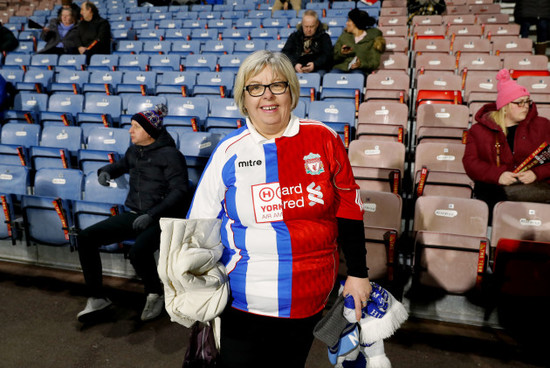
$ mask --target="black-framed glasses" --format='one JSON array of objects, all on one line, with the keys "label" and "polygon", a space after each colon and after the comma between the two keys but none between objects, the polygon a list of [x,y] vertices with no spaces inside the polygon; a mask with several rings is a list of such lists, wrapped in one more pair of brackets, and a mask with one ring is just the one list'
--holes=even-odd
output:
[{"label": "black-framed glasses", "polygon": [[520,101],[518,102],[512,101],[511,103],[515,104],[516,105],[521,108],[525,107],[527,104],[527,107],[530,107],[533,102],[531,99],[527,99],[527,100]]},{"label": "black-framed glasses", "polygon": [[259,84],[253,84],[243,87],[248,92],[250,96],[254,97],[258,97],[262,96],[265,92],[268,87],[272,94],[276,95],[280,95],[285,93],[289,85],[289,83],[285,81],[275,82],[267,85]]}]

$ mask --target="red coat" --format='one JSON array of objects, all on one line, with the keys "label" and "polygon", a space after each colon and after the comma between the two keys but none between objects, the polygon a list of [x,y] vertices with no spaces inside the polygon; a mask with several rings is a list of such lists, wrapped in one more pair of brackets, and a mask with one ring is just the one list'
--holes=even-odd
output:
[{"label": "red coat", "polygon": [[[550,144],[550,120],[543,117],[538,116],[536,105],[532,104],[525,120],[521,121],[516,130],[513,154],[501,128],[488,116],[489,112],[496,110],[496,103],[491,103],[483,106],[477,113],[475,119],[478,123],[471,126],[467,138],[467,142],[463,162],[466,172],[472,180],[493,184],[497,184],[501,174],[506,171],[512,171],[545,141]],[[546,181],[550,183],[550,162],[532,169],[537,177],[537,181]],[[497,135],[500,146],[500,167],[496,163],[496,145]]]}]

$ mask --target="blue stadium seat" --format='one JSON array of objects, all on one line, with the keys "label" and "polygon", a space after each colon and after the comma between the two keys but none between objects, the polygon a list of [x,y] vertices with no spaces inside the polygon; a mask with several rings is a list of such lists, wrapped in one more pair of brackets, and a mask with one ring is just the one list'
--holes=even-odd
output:
[{"label": "blue stadium seat", "polygon": [[209,112],[209,102],[207,98],[203,97],[191,97],[171,96],[167,96],[168,115],[164,119],[164,125],[168,127],[171,126],[183,126],[190,127],[192,131],[202,130]]},{"label": "blue stadium seat", "polygon": [[197,74],[197,82],[193,89],[193,96],[206,95],[217,95],[223,97],[228,97],[232,95],[232,89],[234,82],[235,73],[230,71],[225,71],[221,72],[202,72]]},{"label": "blue stadium seat", "polygon": [[348,99],[342,99],[335,101],[312,101],[309,106],[308,118],[314,120],[320,121],[326,124],[336,131],[339,134],[347,148],[351,140],[352,133],[351,129],[355,124],[355,102]]},{"label": "blue stadium seat", "polygon": [[126,152],[130,144],[130,139],[128,131],[126,129],[118,128],[95,127],[90,130],[88,135],[85,139],[87,143],[87,149],[110,151],[114,151],[122,155]]},{"label": "blue stadium seat", "polygon": [[82,70],[86,65],[86,55],[60,55],[56,68],[56,72],[64,69],[77,70]]},{"label": "blue stadium seat", "polygon": [[252,40],[263,39],[267,41],[268,40],[272,40],[277,39],[279,30],[276,28],[254,28],[250,30],[250,36]]},{"label": "blue stadium seat", "polygon": [[[152,28],[149,28],[145,29],[141,29],[137,31],[137,36],[139,40],[144,41],[160,41],[164,39],[165,34],[165,30],[163,29]],[[148,50],[145,46],[143,51],[148,51]]]},{"label": "blue stadium seat", "polygon": [[53,122],[57,122],[64,125],[74,124],[78,113],[82,112],[84,104],[84,95],[62,93],[58,93],[50,96],[48,103],[48,110],[40,113],[41,124],[45,126]]},{"label": "blue stadium seat", "polygon": [[119,55],[107,54],[95,54],[91,56],[90,61],[88,66],[88,70],[92,71],[93,70],[98,70],[111,71],[118,66],[119,60]]},{"label": "blue stadium seat", "polygon": [[231,72],[235,74],[238,70],[241,64],[245,57],[244,55],[226,54],[228,55],[220,55],[218,59],[218,64],[221,72]]},{"label": "blue stadium seat", "polygon": [[129,100],[127,108],[127,115],[133,115],[139,112],[145,111],[153,109],[156,105],[161,104],[166,104],[166,98],[163,96],[137,96]]},{"label": "blue stadium seat", "polygon": [[4,66],[15,66],[20,67],[25,66],[29,66],[31,61],[31,54],[9,53],[8,53],[5,58],[4,62]]},{"label": "blue stadium seat", "polygon": [[225,134],[245,124],[245,118],[241,115],[239,110],[233,99],[220,98],[210,103],[211,109],[209,116],[207,117],[205,126],[207,131],[212,132]]},{"label": "blue stadium seat", "polygon": [[35,54],[31,56],[31,66],[36,67],[44,68],[46,69],[54,67],[58,62],[58,55],[48,54]]},{"label": "blue stadium seat", "polygon": [[275,17],[273,18],[263,18],[262,21],[262,27],[265,28],[275,28],[280,29],[289,27],[288,26],[288,18],[286,17]]},{"label": "blue stadium seat", "polygon": [[51,92],[55,94],[55,93],[66,92],[74,94],[81,93],[83,85],[89,82],[89,78],[90,72],[88,71],[69,69],[60,69],[56,75],[55,81],[51,83],[50,88]]},{"label": "blue stadium seat", "polygon": [[67,169],[71,167],[71,162],[70,164],[71,157],[69,152],[66,148],[52,147],[32,146],[29,150],[29,154],[33,169],[38,170],[46,168]]},{"label": "blue stadium seat", "polygon": [[10,53],[15,54],[31,54],[35,52],[34,50],[34,46],[32,41],[20,41],[18,47]]},{"label": "blue stadium seat", "polygon": [[179,29],[183,28],[183,21],[179,19],[166,19],[159,21],[158,25],[159,29]]},{"label": "blue stadium seat", "polygon": [[260,50],[264,50],[266,47],[266,40],[259,39],[261,40],[255,39],[257,40],[240,40],[236,41],[235,45],[234,54],[247,56],[251,53]]},{"label": "blue stadium seat", "polygon": [[47,110],[48,103],[49,97],[47,94],[32,92],[25,92],[25,91],[17,94],[14,99],[14,109],[20,111],[26,111],[35,113],[39,113],[41,111]]},{"label": "blue stadium seat", "polygon": [[128,30],[132,28],[133,24],[131,21],[110,21],[111,29],[112,31],[119,30]]},{"label": "blue stadium seat", "polygon": [[261,25],[261,19],[253,19],[249,17],[247,18],[242,18],[238,19],[235,23],[235,28],[238,29],[250,29],[259,28]]},{"label": "blue stadium seat", "polygon": [[143,50],[143,41],[139,40],[119,40],[116,44],[115,53],[120,54],[133,53],[138,54],[142,52]]},{"label": "blue stadium seat", "polygon": [[97,176],[97,171],[91,171],[86,174],[84,181],[84,191],[83,200],[111,204],[122,204],[125,202],[129,189],[129,175],[124,175],[110,181],[109,186],[103,186],[99,184]]},{"label": "blue stadium seat", "polygon": [[227,11],[222,11],[222,18],[225,19],[230,19],[235,21],[242,18],[245,18],[245,14],[248,12],[236,10],[225,10]]},{"label": "blue stadium seat", "polygon": [[188,132],[179,135],[180,142],[179,143],[180,150],[185,157],[188,168],[189,180],[191,188],[196,187],[201,174],[211,154],[223,136],[222,134],[215,134],[207,132]]},{"label": "blue stadium seat", "polygon": [[216,66],[218,57],[217,55],[211,55],[192,54],[187,56],[184,62],[185,71],[193,71],[202,72],[211,71],[215,71]]},{"label": "blue stadium seat", "polygon": [[[280,40],[271,40],[267,41],[266,46],[266,50],[269,50],[275,52],[281,52],[286,42],[287,41],[282,39]],[[283,29],[279,31],[281,32],[285,30],[286,29]],[[281,35],[281,39],[283,37],[282,33]]]},{"label": "blue stadium seat", "polygon": [[109,94],[114,94],[115,87],[122,82],[123,72],[119,71],[95,70],[90,73],[89,83],[84,83],[82,91],[86,94],[90,92],[94,92],[107,94],[108,90]]},{"label": "blue stadium seat", "polygon": [[[191,28],[178,28],[176,29],[166,29],[165,32],[165,40],[172,41],[172,43],[176,41],[180,41],[190,39],[191,35]],[[172,51],[174,49],[173,45],[172,47]]]},{"label": "blue stadium seat", "polygon": [[14,196],[10,193],[4,193],[0,192],[0,199],[3,209],[0,213],[0,239],[4,240],[7,239],[11,239],[12,245],[16,245],[18,236],[18,230],[15,222],[16,218],[14,207]]},{"label": "blue stadium seat", "polygon": [[217,29],[192,28],[191,31],[191,39],[205,41],[210,40],[214,40],[218,39],[219,33]]},{"label": "blue stadium seat", "polygon": [[232,28],[234,22],[230,19],[221,19],[221,13],[219,18],[209,19],[207,23],[207,27],[210,29],[217,29],[219,33],[225,29],[229,29]]},{"label": "blue stadium seat", "polygon": [[170,54],[176,54],[182,56],[186,56],[192,54],[196,54],[200,53],[201,42],[198,40],[173,40]]},{"label": "blue stadium seat", "polygon": [[0,164],[4,164],[13,165],[23,166],[30,165],[28,151],[25,147],[17,145],[7,144],[0,144]]},{"label": "blue stadium seat", "polygon": [[126,71],[143,71],[147,70],[149,62],[149,55],[139,54],[121,54],[119,60],[118,70],[125,72]]},{"label": "blue stadium seat", "polygon": [[154,21],[146,20],[133,20],[132,29],[138,30],[147,29],[154,29],[155,27],[155,23]]},{"label": "blue stadium seat", "polygon": [[23,69],[19,69],[3,68],[5,69],[0,69],[0,75],[4,78],[6,82],[11,83],[14,87],[17,82],[22,82],[24,77],[24,73],[25,73]]},{"label": "blue stadium seat", "polygon": [[318,98],[318,94],[320,90],[321,84],[321,75],[318,73],[298,73],[297,75],[300,87],[300,97],[306,98],[311,100],[315,100]]},{"label": "blue stadium seat", "polygon": [[245,40],[248,38],[249,34],[248,30],[244,29],[238,29],[230,28],[228,29],[224,29],[221,31],[221,35],[223,40]]},{"label": "blue stadium seat", "polygon": [[181,56],[176,54],[154,54],[150,56],[149,63],[150,70],[155,71],[179,71],[181,63]]},{"label": "blue stadium seat", "polygon": [[135,93],[145,95],[154,95],[157,79],[157,73],[154,71],[125,71],[122,78],[122,82],[116,85],[117,94],[124,93]]},{"label": "blue stadium seat", "polygon": [[266,18],[271,17],[271,9],[267,9],[263,10],[250,10],[249,15],[248,13],[248,18],[253,19],[255,18],[261,20],[262,18]]},{"label": "blue stadium seat", "polygon": [[342,98],[347,99],[358,99],[358,101],[362,101],[362,92],[365,85],[365,78],[363,74],[350,74],[328,73],[323,76],[322,85],[322,89],[320,99],[338,99]]},{"label": "blue stadium seat", "polygon": [[[80,149],[77,154],[77,161],[79,169],[87,176],[90,172],[97,172],[98,169],[108,164],[118,161],[120,158],[120,154],[114,151],[93,150],[89,149]],[[86,194],[84,198],[87,198]]]},{"label": "blue stadium seat", "polygon": [[29,194],[31,189],[30,174],[30,170],[28,166],[5,164],[0,164],[0,193],[6,193],[13,194],[19,200],[21,195]]},{"label": "blue stadium seat", "polygon": [[156,94],[176,94],[189,96],[192,95],[193,88],[196,83],[197,72],[193,71],[187,71],[185,72],[163,72],[159,78],[159,82],[156,87]]},{"label": "blue stadium seat", "polygon": [[82,113],[77,114],[77,124],[82,127],[85,135],[87,135],[88,130],[97,125],[104,126],[111,126],[119,124],[122,107],[122,101],[121,96],[90,93],[86,96],[85,101],[84,109]]},{"label": "blue stadium seat", "polygon": [[22,82],[16,83],[16,89],[20,91],[35,91],[41,93],[48,92],[53,79],[54,71],[52,70],[33,69],[29,69],[25,74]]},{"label": "blue stadium seat", "polygon": [[208,21],[212,20],[221,19],[221,12],[215,11],[199,11],[198,18],[199,19],[204,19]]},{"label": "blue stadium seat", "polygon": [[41,130],[41,126],[38,124],[32,124],[22,123],[10,122],[2,125],[1,136],[1,140],[0,140],[2,144],[8,144],[22,146],[26,147],[35,146],[39,144],[39,139]]},{"label": "blue stadium seat", "polygon": [[44,168],[36,171],[34,179],[34,195],[39,196],[59,197],[70,200],[77,200],[82,199],[83,179],[83,174],[81,170],[75,169],[66,169]]},{"label": "blue stadium seat", "polygon": [[204,54],[206,53],[220,55],[225,54],[229,54],[233,53],[234,49],[234,40],[222,40],[224,41],[216,40],[207,40],[201,48],[201,53]]},{"label": "blue stadium seat", "polygon": [[82,148],[83,140],[83,132],[81,127],[75,126],[45,126],[42,130],[40,142],[40,146],[53,147],[59,147],[67,149],[71,155],[76,157],[77,152]]}]

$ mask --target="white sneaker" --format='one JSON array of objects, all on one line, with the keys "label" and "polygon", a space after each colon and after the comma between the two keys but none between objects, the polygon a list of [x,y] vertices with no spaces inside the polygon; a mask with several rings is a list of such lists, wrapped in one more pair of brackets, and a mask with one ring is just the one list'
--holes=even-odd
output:
[{"label": "white sneaker", "polygon": [[155,318],[160,315],[164,307],[164,295],[154,294],[156,293],[151,293],[147,295],[145,306],[141,315],[141,321],[147,321]]},{"label": "white sneaker", "polygon": [[103,310],[110,306],[113,303],[107,298],[99,298],[91,297],[87,299],[86,307],[82,311],[77,314],[77,319],[81,322],[95,313]]}]

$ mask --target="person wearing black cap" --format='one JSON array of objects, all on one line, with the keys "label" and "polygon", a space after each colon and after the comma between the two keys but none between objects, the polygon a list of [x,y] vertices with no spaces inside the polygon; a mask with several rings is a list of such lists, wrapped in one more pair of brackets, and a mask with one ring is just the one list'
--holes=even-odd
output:
[{"label": "person wearing black cap", "polygon": [[354,7],[348,14],[348,19],[344,30],[338,39],[333,50],[334,67],[333,72],[369,73],[378,68],[380,63],[380,56],[385,50],[385,41],[381,31],[376,28],[369,28],[375,25],[375,19],[371,17],[364,11]]},{"label": "person wearing black cap", "polygon": [[128,149],[123,158],[98,170],[98,182],[104,186],[117,185],[110,180],[129,173],[129,191],[124,205],[131,210],[108,218],[81,231],[77,237],[78,252],[89,296],[85,309],[76,316],[80,322],[89,321],[92,316],[112,305],[102,287],[102,270],[99,246],[122,242],[128,239],[136,239],[129,251],[129,258],[137,274],[143,281],[147,298],[141,317],[145,321],[159,316],[164,306],[163,287],[158,274],[154,254],[160,247],[160,233],[159,218],[164,217],[185,217],[189,201],[187,165],[184,156],[177,148],[173,139],[163,126],[163,118],[167,112],[166,105],[158,105],[152,110],[140,112],[132,116],[129,133],[133,144]]}]

